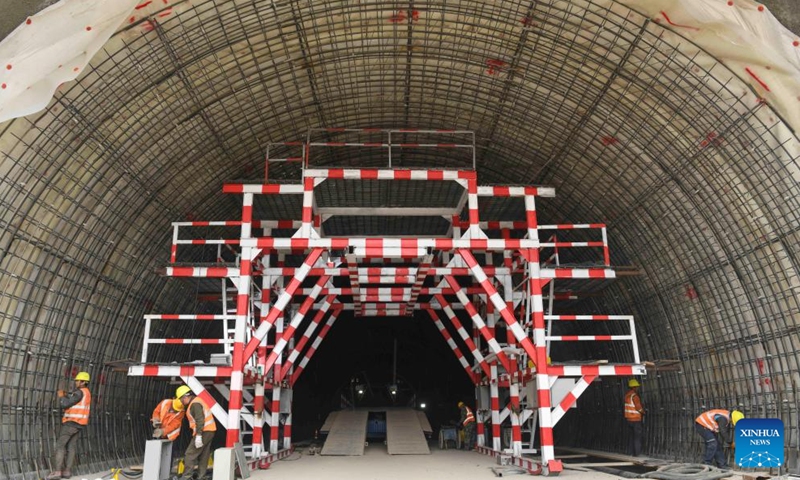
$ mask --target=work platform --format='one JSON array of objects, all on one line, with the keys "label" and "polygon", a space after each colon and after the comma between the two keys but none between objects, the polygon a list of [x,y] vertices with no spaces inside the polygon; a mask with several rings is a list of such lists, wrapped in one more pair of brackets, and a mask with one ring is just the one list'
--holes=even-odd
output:
[{"label": "work platform", "polygon": [[[563,469],[553,452],[553,428],[594,380],[601,376],[636,376],[646,374],[638,353],[634,318],[623,315],[556,315],[554,304],[596,295],[598,290],[579,286],[614,279],[618,273],[611,265],[606,226],[600,223],[542,225],[537,218],[537,198],[555,196],[553,187],[478,185],[473,133],[456,131],[323,129],[310,131],[305,141],[269,144],[274,156],[267,159],[264,182],[225,184],[223,192],[241,198],[241,217],[231,220],[174,222],[169,263],[159,272],[165,276],[194,278],[206,314],[146,314],[141,363],[129,367],[129,375],[180,379],[211,406],[215,416],[227,429],[226,445],[242,443],[254,466],[265,466],[291,451],[292,388],[338,318],[395,316],[431,319],[476,388],[479,451],[492,455],[504,453],[500,426],[511,427],[510,452],[516,463],[532,473],[557,474]],[[550,345],[556,342],[624,342],[627,358],[615,358],[615,364],[595,359],[550,358]],[[361,157],[342,154],[347,149],[379,149],[389,154],[385,165],[361,168]],[[177,357],[166,349],[196,345],[216,353],[177,364],[163,362]],[[201,338],[176,338],[167,325],[184,321],[205,325]],[[395,428],[390,441],[399,453],[418,433]],[[444,169],[418,168],[434,161]],[[433,150],[436,155],[402,155]],[[280,182],[268,177],[270,167]],[[554,397],[556,385],[566,390]],[[538,460],[526,455],[536,450]],[[398,424],[413,423],[404,417]]]},{"label": "work platform", "polygon": [[320,430],[320,434],[327,436],[321,453],[323,455],[363,455],[364,447],[367,443],[368,419],[369,414],[382,414],[385,419],[385,441],[388,453],[392,455],[418,455],[430,453],[426,433],[430,436],[432,430],[424,412],[408,408],[386,407],[374,407],[360,409],[335,411],[330,413]]}]

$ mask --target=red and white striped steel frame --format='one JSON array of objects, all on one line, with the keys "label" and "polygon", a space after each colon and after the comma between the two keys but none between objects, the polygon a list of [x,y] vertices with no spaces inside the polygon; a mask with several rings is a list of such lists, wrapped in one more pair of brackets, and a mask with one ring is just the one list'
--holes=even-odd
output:
[{"label": "red and white striped steel frame", "polygon": [[[487,293],[489,299],[505,321],[508,329],[512,331],[515,337],[529,356],[534,357],[535,355],[534,346],[523,329],[514,317],[513,311],[500,295],[479,264],[471,252],[465,249],[459,249],[458,252],[465,261],[472,272],[475,279]],[[539,297],[541,303],[541,293]],[[469,311],[469,306],[465,306]],[[451,282],[451,286],[455,287]]]},{"label": "red and white striped steel frame", "polygon": [[[370,297],[380,296],[386,298],[397,298],[391,301],[406,301],[410,294],[410,286],[394,286],[392,287],[361,287],[359,291],[363,296]],[[439,294],[450,295],[454,295],[453,290],[446,287],[422,287],[419,292],[419,295],[434,295]],[[346,287],[344,288],[329,287],[322,290],[321,295],[331,294],[336,295],[355,295],[355,290]],[[484,293],[480,287],[473,286],[471,287],[464,287],[465,293],[470,294]],[[311,288],[304,288],[297,291],[294,296],[302,296],[307,295],[311,292]],[[571,296],[556,297],[562,299],[577,298],[577,296]],[[388,300],[369,300],[372,301],[390,301]],[[521,292],[517,297],[521,297]],[[400,299],[405,298],[405,300]]]},{"label": "red and white striped steel frame", "polygon": [[519,383],[512,378],[509,389],[510,416],[512,431],[512,451],[515,456],[522,456],[522,440],[520,416],[519,414],[521,411],[519,395]]},{"label": "red and white striped steel frame", "polygon": [[359,269],[354,255],[346,255],[349,276],[355,310],[359,315],[361,311],[361,299],[360,286],[361,280],[358,273]]},{"label": "red and white striped steel frame", "polygon": [[253,337],[245,348],[244,355],[248,358],[252,355],[257,347],[259,342],[263,339],[270,329],[272,324],[290,301],[295,292],[300,286],[310,270],[312,266],[319,258],[323,250],[315,248],[309,254],[304,261],[302,266],[296,270],[295,274],[288,285],[280,294],[271,309],[265,321],[260,324]]},{"label": "red and white striped steel frame", "polygon": [[588,375],[580,378],[576,384],[572,389],[553,410],[551,420],[554,427],[570,407],[575,403],[577,399],[586,389],[589,385],[598,375]]},{"label": "red and white striped steel frame", "polygon": [[[293,336],[298,326],[300,325],[319,295],[324,285],[329,281],[330,277],[326,276],[321,276],[318,280],[313,289],[311,294],[307,297],[293,317],[285,331],[279,337],[276,330],[276,343],[266,362],[265,371],[270,369],[274,365],[279,365],[278,359]],[[274,378],[278,379],[281,373],[279,368]]]},{"label": "red and white striped steel frame", "polygon": [[501,447],[501,432],[500,409],[498,377],[498,372],[496,363],[491,364],[491,373],[489,378],[490,384],[490,406],[492,430],[492,448],[499,451]]},{"label": "red and white striped steel frame", "polygon": [[[234,343],[232,359],[232,368],[230,380],[230,389],[231,393],[228,408],[228,417],[226,443],[226,447],[231,448],[240,441],[239,429],[240,425],[240,412],[243,403],[242,396],[244,366],[249,356],[244,357],[244,346],[250,301],[250,290],[252,266],[252,260],[256,255],[251,248],[244,247],[242,251],[242,256],[240,262],[240,276],[237,284],[237,297],[234,333]],[[243,197],[241,237],[246,239],[252,235],[252,216],[253,194],[245,193]]]},{"label": "red and white striped steel frame", "polygon": [[551,187],[531,187],[533,186],[523,187],[495,186],[479,186],[477,189],[477,196],[490,197],[523,197],[530,196],[555,197],[555,189]]},{"label": "red and white striped steel frame", "polygon": [[289,384],[293,386],[296,382],[304,370],[306,366],[338,317],[340,309],[333,309],[323,328],[312,343],[299,365],[298,364],[290,379]]},{"label": "red and white striped steel frame", "polygon": [[410,295],[407,301],[407,310],[412,313],[418,297],[421,289],[433,261],[433,255],[427,255],[420,263],[416,273],[414,282],[410,290]]},{"label": "red and white striped steel frame", "polygon": [[416,275],[395,275],[391,276],[371,275],[358,275],[356,285],[365,284],[413,284],[416,279]]},{"label": "red and white striped steel frame", "polygon": [[[280,424],[280,402],[282,386],[277,383],[273,385],[270,406],[271,423],[270,432],[269,452],[275,454],[278,450],[278,444]],[[275,321],[274,327],[275,339],[279,338],[283,332],[284,320],[283,311]],[[273,373],[273,378],[279,374],[281,365],[277,364]],[[271,366],[266,366],[264,371],[269,372]]]},{"label": "red and white striped steel frame", "polygon": [[[292,350],[282,368],[279,377],[275,380],[280,381],[284,379],[311,337],[332,305],[337,295],[328,295],[323,301],[319,309],[299,341]],[[333,306],[332,314],[338,314],[341,310],[341,306]]]},{"label": "red and white striped steel frame", "polygon": [[294,451],[294,445],[279,451],[276,453],[263,456],[259,458],[253,458],[248,462],[249,468],[254,469],[268,469],[272,463],[287,457],[291,455]]},{"label": "red and white striped steel frame", "polygon": [[[417,269],[416,267],[359,267],[359,276],[415,276]],[[444,267],[432,266],[429,270],[428,275],[438,275],[471,276],[470,269],[463,267]],[[326,275],[335,276],[349,276],[349,270],[346,268],[335,267],[327,268],[320,268],[316,267],[309,270],[309,275],[314,276]],[[298,267],[286,267],[282,268],[266,268],[261,272],[265,275],[280,276],[289,276],[294,275]],[[489,275],[508,275],[515,272],[514,270],[502,267],[487,266],[483,269]],[[239,274],[235,272],[234,276]]]},{"label": "red and white striped steel frame", "polygon": [[238,194],[268,194],[272,195],[287,194],[304,194],[304,189],[302,184],[223,184],[223,193]]},{"label": "red and white striped steel frame", "polygon": [[474,385],[477,379],[475,372],[473,372],[468,362],[458,346],[455,342],[443,323],[440,320],[437,313],[432,309],[426,309],[434,323],[457,358]]}]

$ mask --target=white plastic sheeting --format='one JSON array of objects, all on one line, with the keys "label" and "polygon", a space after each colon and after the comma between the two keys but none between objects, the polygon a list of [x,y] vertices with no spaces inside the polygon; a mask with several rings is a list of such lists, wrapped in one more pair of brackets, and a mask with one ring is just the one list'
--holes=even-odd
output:
[{"label": "white plastic sheeting", "polygon": [[[142,34],[151,30],[147,16],[159,17],[173,14],[171,0],[118,0],[102,2],[91,0],[63,0],[27,20],[0,44],[0,122],[33,113],[45,108],[60,84],[78,77],[93,55],[121,27],[126,28],[133,23],[140,27],[127,33]],[[595,4],[611,9],[618,3],[637,10],[705,50],[727,66],[756,90],[758,101],[767,101],[795,131],[800,130],[800,109],[796,108],[800,100],[800,38],[789,31],[762,5],[750,0],[594,0]],[[192,2],[177,2],[182,8],[191,8]]]},{"label": "white plastic sheeting", "polygon": [[63,0],[28,18],[0,44],[0,122],[34,113],[46,107],[59,85],[78,77],[94,55],[116,31],[136,5],[137,0],[116,0],[99,2],[95,0]]}]

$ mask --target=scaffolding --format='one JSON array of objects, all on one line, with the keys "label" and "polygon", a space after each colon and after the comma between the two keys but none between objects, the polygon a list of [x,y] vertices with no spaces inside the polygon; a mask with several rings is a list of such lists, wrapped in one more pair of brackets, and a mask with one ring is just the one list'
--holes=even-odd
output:
[{"label": "scaffolding", "polygon": [[[633,317],[616,315],[555,315],[554,301],[578,297],[577,293],[554,291],[555,281],[588,282],[615,278],[604,224],[538,225],[536,198],[556,196],[553,188],[537,186],[479,186],[473,132],[448,130],[312,129],[304,141],[270,144],[266,160],[264,183],[225,183],[222,192],[241,196],[241,218],[234,221],[174,222],[170,263],[162,272],[169,277],[191,277],[218,282],[222,307],[221,313],[146,315],[141,363],[130,367],[128,375],[179,378],[210,405],[215,416],[227,429],[226,445],[242,443],[254,467],[263,467],[291,453],[291,407],[293,387],[338,317],[346,310],[359,317],[428,315],[476,388],[478,451],[488,455],[510,454],[514,464],[536,474],[555,475],[563,469],[554,452],[553,428],[594,380],[603,376],[634,376],[646,374],[639,357]],[[552,342],[610,342],[629,342],[630,363],[550,361]],[[160,364],[149,358],[148,348],[154,344],[181,345],[205,344],[223,348],[207,363]],[[220,338],[152,338],[154,321],[222,321]],[[626,332],[610,335],[557,335],[557,324],[578,322],[621,323]],[[217,263],[189,264],[179,263],[182,249],[211,245],[217,247]],[[385,149],[386,164],[358,168],[359,154],[341,153],[344,149]],[[561,251],[580,248],[598,252],[591,265],[563,265]],[[299,181],[287,181],[289,169],[280,169],[280,184],[270,177],[270,164],[280,162],[299,164]],[[238,235],[196,238],[197,227],[238,230]],[[563,234],[576,231],[599,233],[599,240],[563,241]],[[435,157],[447,168],[417,168]],[[224,250],[235,255],[233,262],[223,260]],[[524,220],[495,219],[519,214]],[[222,404],[210,393],[212,389],[227,402]],[[301,335],[300,328],[307,316],[311,318]],[[436,149],[439,158],[421,153]],[[503,426],[511,437],[503,443]]]}]

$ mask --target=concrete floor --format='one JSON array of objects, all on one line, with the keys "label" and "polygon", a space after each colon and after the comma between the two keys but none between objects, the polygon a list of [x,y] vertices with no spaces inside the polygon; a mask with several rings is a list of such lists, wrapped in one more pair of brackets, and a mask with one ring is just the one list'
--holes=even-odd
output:
[{"label": "concrete floor", "polygon": [[[499,478],[492,472],[491,467],[498,467],[493,458],[472,452],[453,450],[440,450],[432,445],[431,455],[388,455],[385,445],[375,444],[366,448],[363,456],[350,457],[332,456],[308,455],[305,448],[301,448],[288,458],[275,463],[267,470],[253,472],[251,476],[252,480],[298,480],[320,478],[328,480],[436,480],[445,479],[474,480]],[[572,480],[602,480],[619,479],[620,477],[565,464],[565,469],[558,478]],[[527,475],[515,474],[506,474],[502,478],[532,478]],[[743,480],[741,472],[733,474],[725,480]]]},{"label": "concrete floor", "polygon": [[[292,480],[318,478],[329,480],[430,480],[451,479],[472,480],[497,478],[490,468],[498,466],[491,457],[472,452],[431,448],[431,455],[389,455],[384,444],[367,446],[364,456],[346,457],[307,455],[304,449],[288,458],[274,463],[268,470],[253,472],[251,478],[255,480]],[[579,472],[575,470],[566,470],[558,477],[573,480],[601,480],[614,479],[618,477],[597,472]],[[514,478],[527,478],[523,475],[510,475]]]}]

